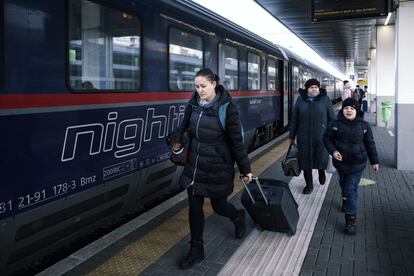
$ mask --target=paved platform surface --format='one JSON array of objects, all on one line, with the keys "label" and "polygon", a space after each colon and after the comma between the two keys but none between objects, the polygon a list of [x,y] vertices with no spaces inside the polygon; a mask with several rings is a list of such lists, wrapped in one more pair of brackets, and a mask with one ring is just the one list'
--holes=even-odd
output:
[{"label": "paved platform surface", "polygon": [[[393,130],[379,127],[372,127],[380,160],[380,170],[376,174],[370,166],[364,171],[363,178],[374,180],[376,184],[359,187],[359,193],[357,219],[357,236],[347,236],[343,234],[344,217],[340,210],[341,194],[337,174],[333,175],[316,226],[300,275],[356,275],[360,276],[371,275],[414,275],[414,171],[399,171],[394,166],[394,143]],[[374,114],[365,114],[365,119],[370,122],[374,121]]]},{"label": "paved platform surface", "polygon": [[[375,173],[369,165],[362,176],[365,180],[359,189],[359,195],[357,219],[357,236],[348,236],[343,233],[344,223],[344,214],[339,211],[341,194],[336,173],[331,177],[316,224],[307,247],[302,257],[296,261],[301,266],[294,272],[286,272],[262,268],[248,275],[406,275],[414,275],[414,171],[399,171],[394,168],[394,142],[392,129],[372,127],[380,159],[380,171]],[[244,243],[248,242],[250,236],[255,233],[253,223],[248,218],[247,233],[251,234],[242,240],[234,239],[233,224],[226,219],[217,215],[210,215],[211,210],[207,211],[209,215],[206,220],[204,237],[206,258],[203,262],[186,271],[178,270],[176,262],[187,253],[189,239],[188,230],[175,234],[170,224],[164,223],[174,217],[179,217],[175,224],[188,225],[185,208],[188,203],[184,200],[114,244],[65,273],[65,275],[217,275],[224,275],[225,268],[239,255]],[[281,157],[286,150],[288,143],[283,143],[271,152],[277,158],[260,160],[256,166],[262,168],[257,172],[262,177],[276,178],[288,182],[293,179],[283,176],[281,169]],[[137,242],[149,235],[153,237],[154,229],[158,229],[162,224],[168,225],[147,242],[152,243],[155,248],[160,248],[161,239],[168,235],[173,237],[164,251],[160,252],[153,256],[141,250]],[[241,208],[239,191],[231,200],[237,207]],[[126,262],[140,263],[145,261],[151,264],[140,268]],[[374,122],[373,114],[365,114],[365,120]],[[137,247],[132,250],[126,250],[132,247]],[[136,267],[136,271],[129,267]],[[298,177],[300,181],[304,177]],[[277,255],[271,258],[277,259]]]}]

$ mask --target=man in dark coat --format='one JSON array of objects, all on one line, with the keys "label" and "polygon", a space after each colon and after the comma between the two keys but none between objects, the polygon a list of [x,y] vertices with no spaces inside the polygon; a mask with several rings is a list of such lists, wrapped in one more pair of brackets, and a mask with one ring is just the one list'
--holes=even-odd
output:
[{"label": "man in dark coat", "polygon": [[376,172],[379,168],[379,161],[371,128],[369,124],[360,118],[359,107],[358,101],[352,98],[347,98],[342,104],[342,109],[338,112],[337,119],[331,122],[328,126],[323,138],[324,145],[333,158],[333,163],[337,170],[339,175],[339,182],[342,191],[343,203],[342,209],[345,213],[345,234],[355,235],[356,231],[356,218],[358,191],[358,186],[368,159]]},{"label": "man in dark coat", "polygon": [[313,190],[313,186],[312,169],[318,169],[319,175],[319,181],[322,186],[326,180],[325,171],[329,156],[322,142],[322,138],[327,126],[330,121],[335,119],[335,114],[333,110],[331,102],[325,90],[320,88],[320,83],[315,79],[309,79],[305,84],[306,90],[299,89],[300,95],[296,101],[291,121],[289,139],[291,139],[291,144],[297,143],[299,152],[299,160],[300,166],[303,171],[306,184],[303,190],[303,194],[310,194]]}]

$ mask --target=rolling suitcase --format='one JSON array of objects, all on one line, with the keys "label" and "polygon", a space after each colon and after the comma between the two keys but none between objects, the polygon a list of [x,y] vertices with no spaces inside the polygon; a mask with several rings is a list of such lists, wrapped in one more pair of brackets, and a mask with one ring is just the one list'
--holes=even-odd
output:
[{"label": "rolling suitcase", "polygon": [[252,182],[247,185],[242,178],[242,181],[245,187],[240,200],[258,229],[287,233],[291,235],[295,234],[299,217],[298,206],[291,192],[287,183],[281,181],[270,179],[263,179],[259,182],[258,178],[254,177]]}]

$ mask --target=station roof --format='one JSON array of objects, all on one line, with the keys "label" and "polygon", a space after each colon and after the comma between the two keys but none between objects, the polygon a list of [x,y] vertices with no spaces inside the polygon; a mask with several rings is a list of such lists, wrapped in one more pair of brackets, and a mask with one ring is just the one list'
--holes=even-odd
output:
[{"label": "station roof", "polygon": [[354,66],[367,66],[371,46],[376,48],[375,41],[375,26],[384,24],[386,18],[374,19],[350,19],[338,21],[328,21],[312,23],[311,16],[311,0],[256,0],[256,2],[297,35],[320,55],[333,65],[340,70],[346,71],[346,61],[353,61]]}]

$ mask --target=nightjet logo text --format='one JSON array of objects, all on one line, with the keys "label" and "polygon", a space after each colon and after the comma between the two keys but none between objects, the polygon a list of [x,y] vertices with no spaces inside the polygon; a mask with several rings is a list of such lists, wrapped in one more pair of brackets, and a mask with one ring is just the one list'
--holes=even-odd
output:
[{"label": "nightjet logo text", "polygon": [[147,109],[145,118],[130,118],[122,120],[118,120],[119,115],[118,112],[108,112],[106,122],[95,122],[86,124],[69,126],[66,129],[61,157],[61,161],[64,162],[74,160],[78,154],[85,154],[77,151],[77,147],[80,141],[86,141],[89,145],[89,156],[98,155],[105,152],[112,152],[116,158],[121,158],[135,154],[141,150],[144,143],[156,139],[162,139],[170,132],[178,126],[184,115],[185,104],[178,107],[170,105],[167,115],[163,114],[157,114],[157,108],[149,108]]}]

